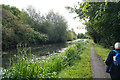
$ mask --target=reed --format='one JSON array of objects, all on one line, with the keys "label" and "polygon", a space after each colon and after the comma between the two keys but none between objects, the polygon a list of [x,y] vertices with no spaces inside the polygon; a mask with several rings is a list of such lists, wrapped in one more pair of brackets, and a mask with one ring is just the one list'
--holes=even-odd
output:
[{"label": "reed", "polygon": [[82,45],[87,43],[83,42],[79,42],[77,43],[73,46],[68,47],[68,49],[64,51],[66,52],[60,53],[56,53],[48,57],[47,59],[43,60],[39,61],[41,60],[36,60],[36,56],[32,56],[31,54],[31,50],[27,48],[27,47],[26,43],[25,46],[21,49],[22,48],[17,48],[18,50],[17,61],[15,61],[11,59],[11,67],[7,69],[3,69],[2,72],[2,78],[19,78],[17,79],[24,78],[56,78],[59,72],[66,67],[69,66],[73,65],[73,60],[80,59],[80,54],[85,47],[85,44],[84,46]]}]

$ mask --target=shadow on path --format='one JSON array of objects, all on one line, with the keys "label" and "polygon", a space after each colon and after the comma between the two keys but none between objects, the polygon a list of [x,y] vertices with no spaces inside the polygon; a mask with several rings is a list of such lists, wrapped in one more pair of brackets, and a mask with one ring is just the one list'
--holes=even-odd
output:
[{"label": "shadow on path", "polygon": [[104,77],[104,80],[106,80],[107,79],[108,80],[109,77],[110,80],[110,75],[109,74],[105,72],[105,68],[106,68],[105,64],[103,60],[101,60],[99,56],[95,54],[94,50],[94,46],[92,42],[91,40],[91,45],[90,56],[91,60],[90,58],[91,63],[91,67],[92,75],[94,79],[97,78],[102,78],[102,80],[103,80]]}]

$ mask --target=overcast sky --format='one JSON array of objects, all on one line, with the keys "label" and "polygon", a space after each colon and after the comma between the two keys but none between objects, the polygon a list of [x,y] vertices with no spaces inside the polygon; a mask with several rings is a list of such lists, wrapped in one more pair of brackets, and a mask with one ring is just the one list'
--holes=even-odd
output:
[{"label": "overcast sky", "polygon": [[22,9],[26,9],[28,5],[32,5],[35,9],[40,11],[42,15],[46,14],[51,10],[55,11],[53,12],[57,12],[61,15],[65,17],[64,18],[68,21],[68,25],[70,28],[74,28],[74,31],[77,33],[85,33],[86,30],[84,29],[77,29],[78,26],[83,26],[81,22],[79,22],[79,19],[74,20],[74,19],[72,18],[76,16],[75,12],[74,14],[69,13],[69,11],[64,7],[69,6],[71,6],[72,7],[79,2],[83,1],[81,0],[1,0],[0,3],[0,4],[4,4],[8,5],[9,4],[11,6],[15,6],[21,10]]}]

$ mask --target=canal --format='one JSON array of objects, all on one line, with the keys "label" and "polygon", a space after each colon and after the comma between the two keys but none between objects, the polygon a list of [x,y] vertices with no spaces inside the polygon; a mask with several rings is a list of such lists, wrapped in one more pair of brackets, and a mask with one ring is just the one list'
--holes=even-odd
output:
[{"label": "canal", "polygon": [[[69,41],[65,43],[59,43],[53,44],[49,44],[37,46],[32,46],[31,49],[31,54],[37,57],[38,61],[39,60],[45,59],[48,55],[56,53],[63,52],[66,48],[67,47],[73,44],[78,41],[80,41],[80,39],[73,41]],[[10,59],[16,57],[17,53],[17,50],[9,50],[11,51],[3,52],[2,53],[2,67],[4,68],[8,68],[6,67],[11,66],[9,65],[10,63]]]},{"label": "canal", "polygon": [[[70,43],[58,43],[56,44],[49,44],[37,46],[32,46],[31,49],[31,54],[36,56],[38,60],[39,59],[43,59],[47,56],[54,53],[59,52],[64,48],[65,48],[71,45]],[[9,65],[11,57],[12,58],[16,57],[17,53],[17,50],[10,50],[6,52],[2,52],[2,66],[3,68],[7,68]]]}]

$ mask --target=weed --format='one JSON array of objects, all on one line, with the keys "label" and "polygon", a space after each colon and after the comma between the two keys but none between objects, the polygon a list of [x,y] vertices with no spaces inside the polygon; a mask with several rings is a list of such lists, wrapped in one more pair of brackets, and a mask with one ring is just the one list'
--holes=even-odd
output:
[{"label": "weed", "polygon": [[[15,61],[11,59],[12,64],[11,62],[12,67],[11,67],[7,69],[3,69],[2,72],[2,78],[19,78],[17,79],[24,78],[56,78],[60,71],[67,67],[72,66],[75,62],[76,61],[81,59],[82,57],[81,55],[83,50],[85,49],[85,44],[88,44],[84,42],[79,42],[77,43],[73,46],[70,47],[62,53],[57,53],[50,56],[46,59],[44,60],[38,61],[40,60],[36,60],[36,56],[32,56],[31,53],[30,48],[27,48],[27,47],[26,43],[25,46],[21,49],[22,48],[17,48],[18,50],[17,58],[16,61]],[[88,62],[87,65],[84,67],[88,67],[89,66]],[[79,64],[79,66],[82,66],[82,64]],[[89,69],[86,68],[88,71],[89,73]],[[82,60],[83,62],[84,64],[84,60]],[[87,57],[83,58],[86,59],[86,58]],[[84,55],[86,55],[85,53]],[[88,58],[89,60],[89,57]]]}]

